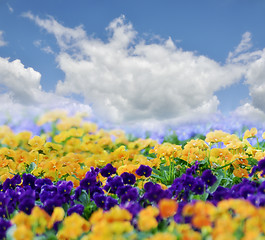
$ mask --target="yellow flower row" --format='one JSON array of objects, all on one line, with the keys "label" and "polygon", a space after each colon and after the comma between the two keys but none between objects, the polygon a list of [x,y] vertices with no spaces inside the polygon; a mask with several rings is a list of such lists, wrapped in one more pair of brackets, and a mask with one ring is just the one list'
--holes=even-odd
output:
[{"label": "yellow flower row", "polygon": [[[239,230],[243,236],[242,240],[260,239],[264,239],[265,229],[265,207],[256,208],[249,201],[238,199],[221,200],[216,207],[208,202],[199,201],[194,204],[191,203],[186,205],[183,210],[183,216],[192,216],[191,224],[177,224],[172,218],[166,232],[158,232],[151,237],[146,238],[146,240],[152,240],[161,238],[164,239],[176,239],[177,235],[184,239],[202,239],[203,236],[211,236],[211,239],[238,239],[236,234]],[[12,223],[16,225],[14,236],[15,240],[32,239],[37,234],[43,234],[47,230],[51,229],[56,221],[63,221],[62,227],[57,234],[57,238],[63,240],[75,239],[86,233],[81,240],[92,240],[125,239],[125,234],[132,239],[137,239],[137,233],[131,223],[132,215],[125,209],[116,206],[105,212],[101,208],[93,213],[89,221],[86,220],[76,213],[66,217],[64,211],[61,207],[56,207],[51,216],[35,205],[30,216],[22,212],[18,213],[12,220]],[[146,232],[157,228],[158,224],[156,217],[159,215],[166,219],[170,218],[176,213],[177,207],[177,203],[173,200],[165,199],[160,202],[158,207],[149,206],[141,210],[137,218],[137,224],[139,231]],[[200,230],[201,233],[193,230],[192,226]]]},{"label": "yellow flower row", "polygon": [[[118,174],[125,172],[135,173],[135,170],[142,164],[159,168],[162,159],[169,165],[173,158],[180,158],[190,163],[197,160],[201,161],[208,158],[212,167],[219,167],[231,163],[234,167],[234,175],[240,177],[248,177],[248,171],[251,170],[247,160],[250,156],[258,160],[265,158],[265,152],[252,146],[247,139],[251,137],[255,137],[257,130],[253,129],[246,131],[242,140],[238,136],[220,131],[209,132],[206,136],[205,141],[198,139],[194,139],[190,141],[183,147],[179,145],[168,143],[159,144],[155,141],[151,139],[138,139],[129,143],[124,132],[120,130],[107,131],[102,129],[97,129],[96,124],[82,121],[82,115],[78,114],[72,118],[62,113],[53,112],[47,114],[40,118],[38,124],[43,124],[48,121],[60,120],[56,125],[58,132],[47,132],[40,136],[34,136],[32,139],[32,133],[27,131],[14,134],[8,126],[4,126],[0,127],[0,142],[3,146],[0,150],[0,179],[3,183],[4,179],[10,178],[15,174],[25,172],[27,168],[30,164],[34,164],[34,169],[32,172],[36,177],[41,176],[55,181],[67,175],[66,180],[72,180],[76,188],[79,184],[79,180],[83,178],[90,167],[102,167],[109,163],[116,167]],[[151,148],[150,154],[154,153],[156,157],[150,160],[140,152],[148,147]],[[224,148],[218,147],[214,148],[211,146],[223,142]],[[46,138],[52,136],[52,142],[46,141]],[[116,140],[111,140],[113,136]]]}]

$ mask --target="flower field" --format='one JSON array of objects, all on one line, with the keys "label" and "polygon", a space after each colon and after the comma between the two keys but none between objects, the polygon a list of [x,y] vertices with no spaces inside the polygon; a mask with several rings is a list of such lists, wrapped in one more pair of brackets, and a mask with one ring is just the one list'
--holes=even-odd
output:
[{"label": "flower field", "polygon": [[10,126],[4,124],[0,129],[0,239],[50,239],[60,239],[64,240],[77,239],[87,240],[136,239],[150,240],[197,239],[213,240],[241,239],[245,240],[258,239],[265,239],[265,184],[263,176],[265,175],[265,142],[257,136],[258,132],[256,128],[247,129],[241,136],[220,130],[216,130],[180,141],[176,135],[166,136],[162,142],[149,138],[135,138],[121,130],[103,130],[94,123],[85,121],[80,113],[71,117],[55,112],[49,112],[39,118],[35,125],[41,130],[37,136],[31,131],[14,132]]}]

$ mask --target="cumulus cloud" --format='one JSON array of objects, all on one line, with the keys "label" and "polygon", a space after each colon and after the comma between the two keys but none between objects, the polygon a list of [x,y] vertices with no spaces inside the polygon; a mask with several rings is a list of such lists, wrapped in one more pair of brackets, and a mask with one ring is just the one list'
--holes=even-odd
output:
[{"label": "cumulus cloud", "polygon": [[4,41],[3,35],[3,31],[0,31],[0,47],[7,45],[7,43],[8,42]]},{"label": "cumulus cloud", "polygon": [[23,64],[22,64],[20,60],[15,60],[11,62],[8,59],[0,57],[0,83],[8,88],[10,94],[14,95],[14,99],[19,101],[24,104],[27,104],[33,101],[34,103],[34,97],[36,90],[40,90],[41,88],[40,82],[41,74],[35,71],[31,68],[25,68]]},{"label": "cumulus cloud", "polygon": [[218,112],[219,99],[215,96],[215,92],[234,83],[239,82],[246,71],[241,61],[234,60],[235,58],[246,57],[241,54],[251,46],[249,41],[250,33],[244,34],[241,43],[229,57],[229,61],[223,65],[203,55],[198,55],[193,52],[183,50],[175,45],[171,38],[162,40],[158,43],[149,43],[138,35],[132,24],[127,22],[124,16],[114,19],[106,29],[109,37],[106,42],[86,35],[82,25],[72,29],[64,26],[51,17],[43,19],[30,13],[25,13],[24,16],[32,20],[39,26],[55,36],[60,50],[56,58],[59,67],[65,74],[65,79],[57,83],[56,93],[65,96],[73,94],[83,95],[86,103],[91,105],[98,116],[115,122],[150,121],[180,122],[194,120],[194,121]]},{"label": "cumulus cloud", "polygon": [[252,100],[251,105],[255,108],[265,113],[265,97],[264,99],[265,93],[265,50],[264,48],[260,55],[260,58],[250,64],[246,74],[246,82],[249,86],[250,95]]},{"label": "cumulus cloud", "polygon": [[239,120],[243,120],[249,122],[264,123],[265,119],[265,115],[264,111],[260,110],[260,109],[255,107],[250,103],[245,103],[237,108],[232,114],[232,116],[233,116]]},{"label": "cumulus cloud", "polygon": [[3,58],[0,57],[0,85],[1,89],[0,96],[0,109],[1,115],[6,114],[16,115],[20,115],[25,111],[34,114],[40,113],[46,110],[57,108],[63,108],[71,111],[74,109],[82,111],[86,111],[88,113],[92,113],[90,107],[68,98],[63,97],[53,93],[49,93],[42,90],[40,84],[41,74],[32,68],[27,68],[17,59],[13,61],[9,61],[9,59]]},{"label": "cumulus cloud", "polygon": [[[251,120],[260,122],[264,122],[265,118],[265,97],[264,99],[265,93],[265,47],[263,50],[251,51],[253,52],[247,51],[234,59],[246,60],[244,66],[246,70],[244,76],[245,80],[245,84],[247,84],[249,89],[250,101],[247,102],[238,107],[235,111],[234,114],[239,117],[250,121]],[[248,39],[249,43],[252,39]],[[251,43],[245,45],[251,45]]]},{"label": "cumulus cloud", "polygon": [[265,112],[265,102],[264,98],[265,90],[265,50],[264,48],[260,55],[260,58],[255,61],[251,63],[246,73],[246,82],[249,86],[250,92],[250,97],[251,95],[253,101],[253,105],[258,108]]}]

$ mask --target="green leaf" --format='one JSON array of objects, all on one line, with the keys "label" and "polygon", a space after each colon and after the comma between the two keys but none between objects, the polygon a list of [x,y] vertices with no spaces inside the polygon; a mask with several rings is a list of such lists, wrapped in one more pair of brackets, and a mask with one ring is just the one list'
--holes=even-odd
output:
[{"label": "green leaf", "polygon": [[241,220],[240,224],[236,231],[235,231],[233,235],[237,238],[235,239],[242,239],[244,236],[244,222],[246,221],[242,220]]},{"label": "green leaf", "polygon": [[206,201],[209,195],[209,193],[205,192],[203,192],[205,193],[201,195],[201,199],[202,201]]},{"label": "green leaf", "polygon": [[36,236],[32,239],[35,240],[48,240],[46,239],[53,240],[54,239],[55,240],[56,239],[56,236],[54,236],[55,238],[51,239],[53,238],[47,238],[47,236],[42,235],[40,236]]},{"label": "green leaf", "polygon": [[69,204],[65,203],[62,205],[62,209],[63,208],[65,212],[67,212],[69,208]]},{"label": "green leaf", "polygon": [[93,212],[95,212],[98,208],[94,202],[90,202],[90,204],[85,207],[83,214],[84,218],[87,220],[89,219]]},{"label": "green leaf", "polygon": [[16,229],[16,225],[13,225],[9,228],[8,229],[6,232],[6,239],[9,240],[13,240],[13,238],[14,240],[13,235]]},{"label": "green leaf", "polygon": [[205,160],[199,161],[199,166],[201,170],[204,170],[209,168],[209,162],[207,158],[203,159]]},{"label": "green leaf", "polygon": [[152,168],[152,172],[156,174],[157,175],[161,175],[161,171],[157,170],[159,169]]},{"label": "green leaf", "polygon": [[160,231],[165,231],[167,229],[168,225],[168,221],[164,220],[161,220],[158,224],[157,229]]},{"label": "green leaf", "polygon": [[169,166],[162,166],[164,165],[160,166],[160,170],[161,172],[163,171],[166,172],[164,171],[169,171]]},{"label": "green leaf", "polygon": [[30,173],[35,169],[36,165],[34,162],[30,162],[32,163],[27,167],[26,172],[26,173]]},{"label": "green leaf", "polygon": [[230,188],[233,182],[233,179],[228,177],[227,178],[223,178],[220,183],[221,186],[225,187]]},{"label": "green leaf", "polygon": [[224,174],[222,170],[220,169],[214,172],[217,172],[217,180],[214,184],[214,185],[209,188],[209,190],[212,194],[217,189],[221,182],[224,177]]},{"label": "green leaf", "polygon": [[238,184],[243,180],[240,178],[235,176],[233,179],[231,186],[232,185],[234,185]]},{"label": "green leaf", "polygon": [[254,166],[258,165],[258,161],[256,159],[252,158],[247,158],[248,162],[248,164],[252,165],[250,166]]},{"label": "green leaf", "polygon": [[205,140],[206,138],[206,136],[202,134],[196,134],[194,138],[194,139],[198,139]]},{"label": "green leaf", "polygon": [[160,176],[152,174],[151,177],[157,179],[161,180],[162,181],[166,180]]},{"label": "green leaf", "polygon": [[189,167],[193,166],[191,164],[184,160],[180,158],[175,158],[176,160],[176,164],[179,164],[184,165]]},{"label": "green leaf", "polygon": [[79,197],[79,200],[82,204],[83,205],[85,206],[89,204],[90,202],[90,198],[85,190],[82,190],[82,191]]},{"label": "green leaf", "polygon": [[43,239],[48,240],[57,240],[56,234],[54,230],[51,230],[46,232],[44,237],[46,237],[41,239],[42,240],[42,239],[45,240]]},{"label": "green leaf", "polygon": [[190,197],[190,200],[201,200],[201,195],[196,195],[198,194],[193,195],[193,193]]}]

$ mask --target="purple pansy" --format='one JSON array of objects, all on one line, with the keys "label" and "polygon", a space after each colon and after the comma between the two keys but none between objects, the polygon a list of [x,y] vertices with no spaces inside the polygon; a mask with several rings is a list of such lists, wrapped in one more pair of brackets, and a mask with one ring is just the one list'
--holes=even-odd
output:
[{"label": "purple pansy", "polygon": [[80,181],[80,187],[85,190],[87,191],[92,187],[96,185],[97,181],[97,177],[98,171],[95,171],[95,170],[91,168],[92,170],[87,172],[85,176],[85,178]]},{"label": "purple pansy", "polygon": [[204,193],[204,182],[200,179],[196,178],[195,184],[193,185],[191,190],[196,194],[200,195]]},{"label": "purple pansy", "polygon": [[70,194],[73,187],[73,182],[71,181],[59,181],[57,184],[57,192],[60,194]]},{"label": "purple pansy", "polygon": [[171,198],[172,196],[172,192],[169,190],[163,190],[159,184],[154,184],[150,182],[144,185],[144,189],[146,190],[143,197],[150,202],[153,202],[158,203],[161,199],[166,198]]},{"label": "purple pansy", "polygon": [[73,206],[67,210],[67,215],[69,216],[73,213],[75,213],[73,212],[80,214],[78,215],[82,215],[84,210],[84,206],[81,204],[77,204]]},{"label": "purple pansy", "polygon": [[123,182],[122,178],[119,176],[115,176],[114,178],[110,177],[108,178],[105,187],[104,185],[104,190],[111,193],[116,193],[117,189],[122,186],[124,185]]},{"label": "purple pansy", "polygon": [[139,194],[137,189],[133,187],[129,189],[121,196],[121,203],[124,204],[124,203],[133,201],[137,201]]},{"label": "purple pansy", "polygon": [[127,184],[132,185],[136,182],[136,178],[135,175],[127,172],[125,172],[120,175],[122,177],[124,184]]},{"label": "purple pansy", "polygon": [[211,186],[214,185],[214,184],[217,180],[217,178],[213,175],[211,170],[210,169],[206,169],[208,170],[205,170],[202,174],[201,178],[207,186]]},{"label": "purple pansy", "polygon": [[19,204],[18,206],[19,210],[20,210],[28,214],[30,214],[32,209],[35,205],[35,194],[34,190],[33,190],[29,188],[23,193],[19,196]]},{"label": "purple pansy", "polygon": [[132,186],[128,185],[124,185],[124,186],[119,187],[116,192],[117,195],[120,199],[121,197],[121,196],[127,193],[130,188],[131,190]]},{"label": "purple pansy", "polygon": [[107,196],[106,199],[106,204],[105,202],[104,210],[108,211],[109,210],[113,207],[118,204],[118,201],[115,199],[109,196]]},{"label": "purple pansy", "polygon": [[106,166],[101,169],[100,168],[100,172],[103,177],[107,177],[111,176],[111,175],[116,173],[116,168],[114,168],[109,162]]},{"label": "purple pansy", "polygon": [[24,173],[22,176],[23,182],[23,186],[29,186],[33,189],[35,189],[35,182],[37,178],[34,176],[33,175]]},{"label": "purple pansy", "polygon": [[18,174],[16,175],[11,179],[8,178],[8,180],[7,178],[3,184],[3,191],[6,191],[8,189],[15,189],[16,186],[21,183],[21,178]]},{"label": "purple pansy", "polygon": [[140,167],[136,170],[136,174],[140,176],[144,176],[147,177],[151,176],[152,170],[152,168],[146,165],[140,165]]},{"label": "purple pansy", "polygon": [[106,202],[106,196],[102,194],[95,194],[94,197],[94,201],[97,207],[104,209]]}]

